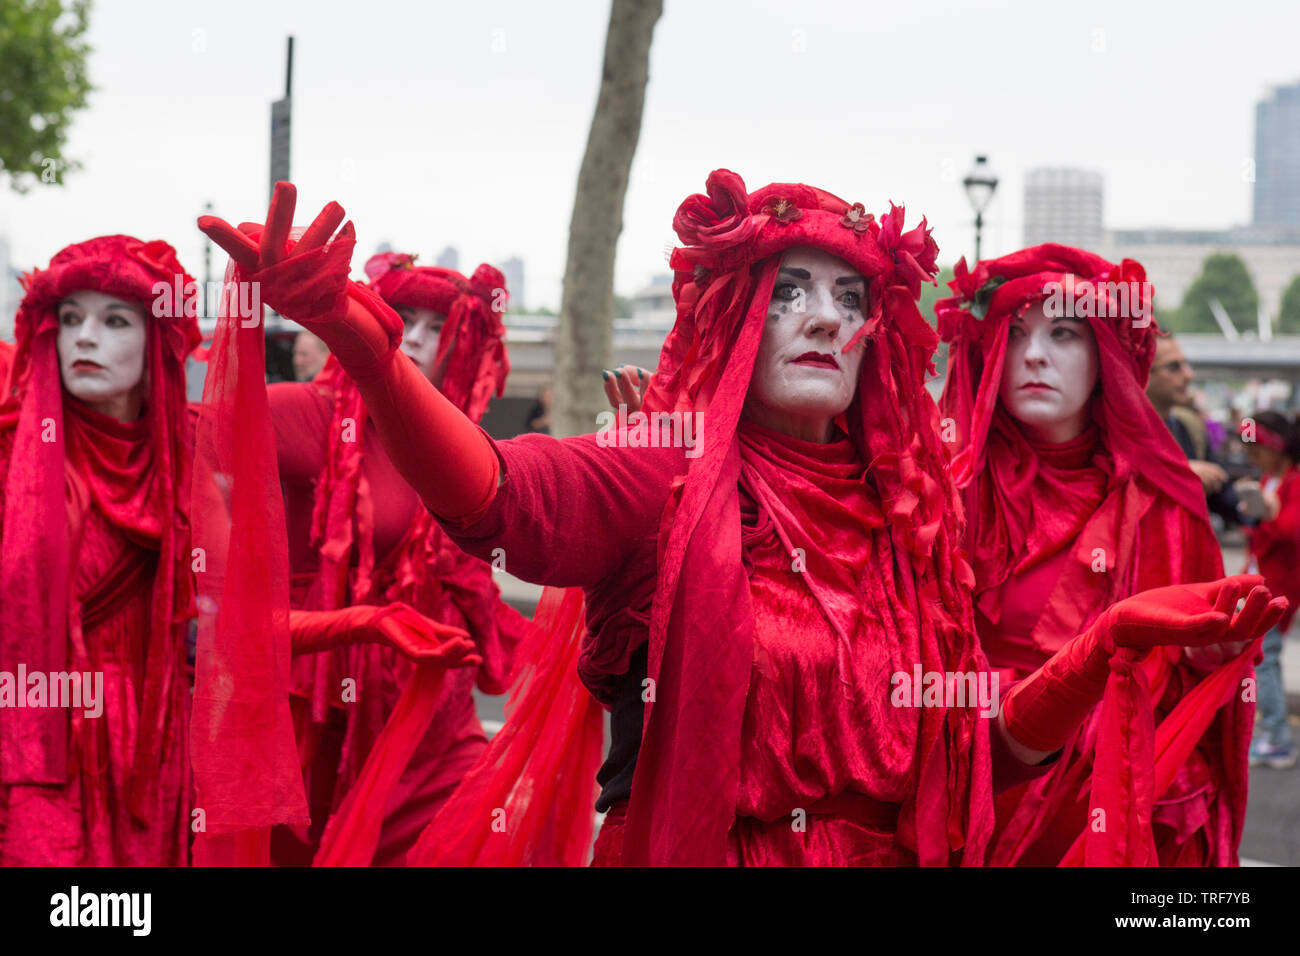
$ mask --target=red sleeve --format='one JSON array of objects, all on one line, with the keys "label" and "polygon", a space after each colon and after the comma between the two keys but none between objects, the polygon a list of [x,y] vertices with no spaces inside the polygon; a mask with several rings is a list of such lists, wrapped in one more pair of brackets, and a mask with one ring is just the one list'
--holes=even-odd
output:
[{"label": "red sleeve", "polygon": [[506,571],[526,581],[550,586],[590,588],[617,573],[633,554],[634,546],[655,532],[669,493],[672,477],[687,470],[683,449],[600,447],[595,434],[563,439],[534,434],[492,444],[501,464],[502,483],[482,518],[470,525],[444,520],[442,525],[465,551],[489,562],[496,556],[504,559]]}]

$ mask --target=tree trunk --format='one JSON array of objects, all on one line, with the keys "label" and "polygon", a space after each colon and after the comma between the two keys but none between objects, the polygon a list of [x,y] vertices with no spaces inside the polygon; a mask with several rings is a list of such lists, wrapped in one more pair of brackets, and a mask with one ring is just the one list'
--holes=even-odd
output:
[{"label": "tree trunk", "polygon": [[596,431],[596,415],[608,406],[602,389],[601,370],[609,367],[612,342],[615,250],[622,227],[623,206],[631,167],[640,132],[653,29],[662,12],[662,0],[612,0],[600,91],[579,176],[570,227],[569,244],[555,346],[555,374],[552,434],[563,437]]}]

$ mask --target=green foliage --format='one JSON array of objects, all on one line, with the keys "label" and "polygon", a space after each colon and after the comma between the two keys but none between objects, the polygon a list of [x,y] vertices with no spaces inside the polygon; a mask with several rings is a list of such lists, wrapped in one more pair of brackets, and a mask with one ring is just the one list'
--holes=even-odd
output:
[{"label": "green foliage", "polygon": [[934,313],[935,304],[939,299],[948,297],[953,294],[947,285],[954,277],[953,267],[942,266],[937,277],[937,287],[926,283],[922,284],[918,308],[925,319],[932,327],[937,327],[937,319]]},{"label": "green foliage", "polygon": [[1285,290],[1282,299],[1276,331],[1281,334],[1300,334],[1300,274],[1296,274],[1292,279]]},{"label": "green foliage", "polygon": [[0,0],[0,171],[7,172],[12,189],[24,193],[34,182],[59,183],[66,171],[80,166],[61,157],[67,133],[76,111],[83,108],[91,88],[86,67],[89,47],[83,39],[88,23],[89,0]]},{"label": "green foliage", "polygon": [[1199,332],[1216,333],[1221,331],[1208,304],[1212,298],[1220,302],[1239,332],[1256,327],[1258,308],[1258,294],[1244,263],[1238,255],[1227,253],[1215,253],[1206,258],[1201,272],[1185,293],[1182,305],[1175,316],[1171,314],[1170,330],[1182,332]]}]

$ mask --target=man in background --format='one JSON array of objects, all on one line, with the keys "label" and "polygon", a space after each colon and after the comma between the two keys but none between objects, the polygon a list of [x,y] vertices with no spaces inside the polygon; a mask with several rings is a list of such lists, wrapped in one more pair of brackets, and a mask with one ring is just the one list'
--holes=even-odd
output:
[{"label": "man in background", "polygon": [[1209,510],[1219,515],[1228,526],[1240,523],[1237,495],[1226,471],[1208,443],[1204,424],[1191,408],[1190,384],[1195,376],[1176,339],[1171,335],[1159,337],[1147,389],[1148,398],[1189,460],[1189,466],[1201,480],[1206,496]]}]

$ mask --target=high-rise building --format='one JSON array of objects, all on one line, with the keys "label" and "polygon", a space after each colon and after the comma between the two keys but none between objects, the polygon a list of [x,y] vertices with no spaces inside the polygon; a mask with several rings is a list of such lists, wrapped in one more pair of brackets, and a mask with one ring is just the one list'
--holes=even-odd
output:
[{"label": "high-rise building", "polygon": [[447,246],[438,256],[435,263],[438,267],[459,271],[459,252],[455,247]]},{"label": "high-rise building", "polygon": [[1256,104],[1255,178],[1253,202],[1253,222],[1255,226],[1300,232],[1300,82],[1293,85],[1274,89],[1271,97]]},{"label": "high-rise building", "polygon": [[1044,168],[1029,171],[1026,176],[1024,196],[1024,245],[1030,246],[1051,242],[1091,249],[1096,248],[1104,239],[1103,214],[1103,179],[1100,173],[1070,168]]},{"label": "high-rise building", "polygon": [[509,293],[509,306],[512,311],[519,312],[525,311],[525,270],[524,261],[517,257],[513,257],[502,263],[501,270],[506,280],[506,286]]}]

